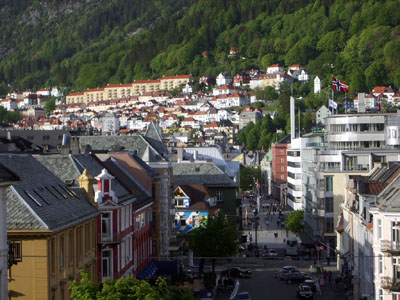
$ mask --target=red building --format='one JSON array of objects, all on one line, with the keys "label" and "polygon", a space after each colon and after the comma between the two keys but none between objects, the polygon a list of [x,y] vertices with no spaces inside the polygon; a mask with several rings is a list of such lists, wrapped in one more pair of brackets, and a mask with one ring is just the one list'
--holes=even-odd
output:
[{"label": "red building", "polygon": [[278,142],[272,145],[271,151],[272,153],[272,194],[275,199],[280,199],[281,203],[286,203],[287,179],[287,152],[288,146],[290,142],[290,134]]},{"label": "red building", "polygon": [[111,185],[112,181],[116,178],[110,174],[107,169],[103,169],[101,173],[96,177],[98,188],[95,196],[95,200],[101,213],[98,222],[99,245],[98,250],[98,276],[99,280],[116,279],[131,274],[139,274],[151,260],[152,256],[151,249],[152,249],[151,230],[150,226],[151,222],[151,206],[153,203],[150,197],[138,197],[138,191],[136,185],[136,194],[133,186],[134,182],[129,182],[129,178],[120,178],[121,173],[118,170],[118,166],[109,162],[103,162],[111,171],[118,176],[118,181],[123,183],[126,192],[123,197],[117,197]]}]

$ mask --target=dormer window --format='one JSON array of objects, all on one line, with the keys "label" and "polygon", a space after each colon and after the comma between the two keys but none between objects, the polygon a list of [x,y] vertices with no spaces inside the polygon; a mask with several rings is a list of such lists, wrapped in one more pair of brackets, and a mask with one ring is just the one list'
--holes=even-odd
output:
[{"label": "dormer window", "polygon": [[176,207],[185,207],[184,203],[184,199],[182,198],[178,199],[176,199]]}]

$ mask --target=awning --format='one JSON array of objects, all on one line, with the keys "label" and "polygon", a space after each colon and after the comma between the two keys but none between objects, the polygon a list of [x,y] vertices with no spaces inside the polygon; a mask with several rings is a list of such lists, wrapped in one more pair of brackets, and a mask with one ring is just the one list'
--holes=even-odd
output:
[{"label": "awning", "polygon": [[344,229],[344,219],[342,213],[340,216],[339,214],[339,219],[337,224],[336,231],[339,233],[343,233]]},{"label": "awning", "polygon": [[157,269],[158,269],[155,263],[153,262],[149,262],[151,263],[147,264],[145,268],[136,276],[138,278],[136,279],[146,280],[151,278],[157,273]]}]

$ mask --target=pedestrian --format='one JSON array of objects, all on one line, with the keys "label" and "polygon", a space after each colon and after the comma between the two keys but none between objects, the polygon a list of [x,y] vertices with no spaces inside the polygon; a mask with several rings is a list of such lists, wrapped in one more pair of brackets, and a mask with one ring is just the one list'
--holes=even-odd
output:
[{"label": "pedestrian", "polygon": [[328,254],[327,259],[327,266],[330,266],[330,257]]},{"label": "pedestrian", "polygon": [[330,270],[328,273],[328,279],[329,283],[331,283],[332,273]]},{"label": "pedestrian", "polygon": [[275,238],[279,237],[278,236],[278,233],[276,231],[274,234]]},{"label": "pedestrian", "polygon": [[277,221],[277,225],[279,228],[280,223],[279,218]]},{"label": "pedestrian", "polygon": [[269,221],[267,219],[266,224],[267,228],[269,225]]}]

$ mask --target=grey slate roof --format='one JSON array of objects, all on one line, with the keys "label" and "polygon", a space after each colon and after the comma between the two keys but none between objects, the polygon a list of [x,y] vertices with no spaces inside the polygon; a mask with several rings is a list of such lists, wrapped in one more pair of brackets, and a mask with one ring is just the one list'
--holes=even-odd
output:
[{"label": "grey slate roof", "polygon": [[121,166],[117,160],[113,158],[110,158],[103,162],[110,174],[118,178],[124,186],[126,188],[131,192],[135,199],[133,203],[134,209],[138,209],[144,206],[153,202],[151,195],[149,195],[135,178],[131,175]]},{"label": "grey slate roof", "polygon": [[79,139],[81,147],[85,145],[89,145],[93,151],[111,151],[115,148],[119,148],[122,147],[122,150],[135,151],[136,149],[138,156],[142,158],[145,153],[147,148],[149,147],[151,152],[151,156],[150,157],[156,161],[163,161],[167,160],[163,156],[163,150],[157,149],[155,145],[150,144],[143,136],[139,135],[135,135],[131,136],[80,136]]},{"label": "grey slate roof", "polygon": [[10,187],[7,194],[7,229],[22,229],[26,230],[41,229],[46,229],[55,231],[94,216],[98,214],[97,209],[84,199],[80,199],[73,193],[68,188],[62,181],[55,176],[38,161],[33,157],[29,155],[5,154],[0,154],[0,164],[6,166],[12,170],[21,180]]},{"label": "grey slate roof", "polygon": [[[68,180],[74,180],[74,185],[77,186],[78,184],[76,179],[80,176],[84,169],[82,167],[78,168],[73,162],[70,155],[42,155],[34,157],[44,165],[54,174],[64,182]],[[91,174],[92,176],[96,176],[98,174]]]},{"label": "grey slate roof", "polygon": [[0,182],[3,182],[18,181],[19,179],[20,178],[11,171],[7,168],[0,164]]},{"label": "grey slate roof", "polygon": [[151,122],[148,128],[144,137],[147,142],[160,153],[164,155],[165,157],[168,153],[168,151],[166,147],[162,141],[162,139],[161,135],[153,122]]},{"label": "grey slate roof", "polygon": [[[92,176],[95,177],[99,175],[104,167],[101,162],[90,154],[72,154],[68,155],[51,155],[41,156],[35,157],[42,163],[58,177],[63,181],[68,180],[74,180],[74,185],[77,186],[79,185],[77,180],[86,168]],[[118,203],[125,201],[131,198],[129,191],[125,188],[115,179],[112,179],[112,188],[118,198]],[[96,183],[94,183],[94,187],[96,191]]]},{"label": "grey slate roof", "polygon": [[[98,176],[105,167],[98,159],[93,156],[89,154],[73,154],[71,156],[73,160],[77,167],[83,168],[82,171],[86,168],[93,177]],[[118,198],[118,204],[128,200],[132,198],[132,196],[127,189],[123,186],[121,184],[117,179],[113,179],[111,185],[112,183],[112,188]]]},{"label": "grey slate roof", "polygon": [[62,139],[63,135],[71,136],[70,132],[66,130],[4,130],[0,130],[0,137],[5,138],[7,137],[7,131],[11,133],[12,138],[20,137],[30,142],[34,145],[37,145],[41,147],[47,145],[49,151],[53,151],[57,152],[59,147],[62,143]]},{"label": "grey slate roof", "polygon": [[232,180],[220,169],[212,162],[202,163],[172,163],[173,171],[173,184],[203,184],[210,187],[237,187],[237,184]]}]

